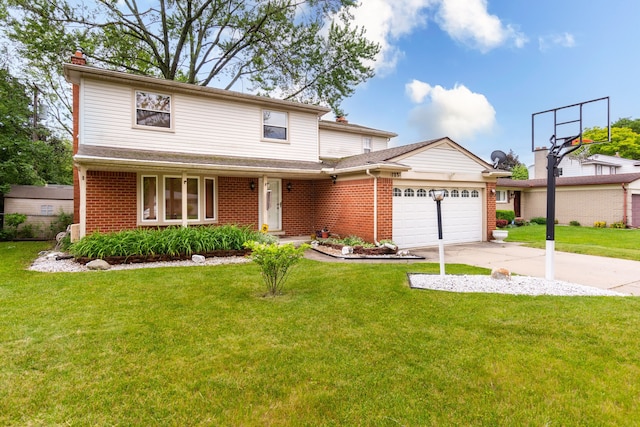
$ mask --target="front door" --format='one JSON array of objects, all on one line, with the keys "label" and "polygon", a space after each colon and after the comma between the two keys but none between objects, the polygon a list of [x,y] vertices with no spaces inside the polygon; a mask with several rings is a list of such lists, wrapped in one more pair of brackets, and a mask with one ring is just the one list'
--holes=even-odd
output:
[{"label": "front door", "polygon": [[519,218],[519,217],[523,216],[521,214],[521,192],[519,191],[515,191],[514,194],[514,209],[515,217]]},{"label": "front door", "polygon": [[267,213],[267,223],[269,227],[269,230],[278,231],[282,229],[281,188],[281,180],[277,179],[269,179],[267,185],[266,201]]}]

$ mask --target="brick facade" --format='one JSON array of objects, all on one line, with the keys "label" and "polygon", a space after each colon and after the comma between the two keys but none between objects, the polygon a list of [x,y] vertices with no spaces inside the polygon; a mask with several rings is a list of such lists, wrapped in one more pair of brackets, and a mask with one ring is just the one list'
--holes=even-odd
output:
[{"label": "brick facade", "polygon": [[[314,231],[315,206],[316,194],[315,196],[316,187],[313,181],[282,180],[282,226],[287,235],[311,235]],[[288,183],[291,183],[291,191],[286,190]]]},{"label": "brick facade", "polygon": [[495,192],[496,188],[496,183],[486,183],[487,205],[486,213],[487,229],[487,233],[486,240],[493,240],[492,231],[496,229],[496,196]]},{"label": "brick facade", "polygon": [[[253,226],[257,229],[260,225],[258,207],[259,190],[257,184],[257,179],[253,179],[237,177],[218,177],[218,195],[217,199],[218,205],[218,222],[221,224],[234,224],[242,226],[248,225]],[[256,188],[252,191],[250,188],[251,181],[256,182]]]},{"label": "brick facade", "polygon": [[[331,233],[344,237],[351,235],[356,235],[371,243],[374,239],[374,178],[346,181],[338,181],[334,185],[331,180],[316,181],[315,229],[317,230],[327,227]],[[378,240],[391,238],[392,224],[392,179],[378,179]]]},{"label": "brick facade", "polygon": [[137,228],[137,220],[136,180],[137,176],[135,172],[116,172],[88,171],[86,178],[87,205],[86,210],[86,228],[87,234],[96,231],[111,232]]}]

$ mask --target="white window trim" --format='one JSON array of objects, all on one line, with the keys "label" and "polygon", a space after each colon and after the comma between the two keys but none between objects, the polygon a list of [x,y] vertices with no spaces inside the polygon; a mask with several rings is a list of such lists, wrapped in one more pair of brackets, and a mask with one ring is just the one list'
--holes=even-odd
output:
[{"label": "white window trim", "polygon": [[506,190],[496,190],[496,203],[508,203],[507,192]]},{"label": "white window trim", "polygon": [[[173,174],[150,174],[139,174],[138,182],[137,201],[137,220],[139,225],[150,226],[174,225],[182,223],[182,219],[166,219],[166,178],[177,178],[182,184],[182,176]],[[191,219],[187,218],[187,223],[192,224],[216,224],[218,221],[218,197],[217,176],[205,175],[187,175],[186,179],[196,179],[198,191],[198,203],[197,218]],[[143,180],[147,177],[156,177],[156,211],[157,219],[153,220],[144,220],[144,189]],[[213,181],[213,207],[214,218],[206,218],[206,181]]]},{"label": "white window trim", "polygon": [[[160,222],[159,190],[159,176],[152,174],[143,174],[145,175],[140,175],[139,186],[140,189],[138,197],[139,203],[139,222],[147,224],[155,224]],[[156,219],[144,219],[144,178],[155,178],[156,180],[155,190],[156,198]]]},{"label": "white window trim", "polygon": [[364,136],[363,138],[362,136],[362,143],[363,153],[370,153],[372,150],[372,137],[368,136]]},{"label": "white window trim", "polygon": [[[287,111],[283,111],[268,109],[261,109],[261,118],[260,122],[261,122],[260,132],[261,140],[266,142],[287,144],[290,142],[290,138],[291,134],[290,131],[290,115]],[[264,118],[264,112],[266,111],[284,114],[286,118],[285,130],[286,132],[286,139],[273,138],[269,138],[264,135],[264,125],[265,127]]]},{"label": "white window trim", "polygon": [[[153,131],[174,133],[174,116],[175,118],[174,109],[174,96],[171,94],[162,93],[140,89],[132,89],[132,128],[137,129],[149,130]],[[156,95],[167,96],[170,98],[170,126],[169,128],[141,125],[137,123],[137,109],[136,93],[139,92],[152,93]]]}]

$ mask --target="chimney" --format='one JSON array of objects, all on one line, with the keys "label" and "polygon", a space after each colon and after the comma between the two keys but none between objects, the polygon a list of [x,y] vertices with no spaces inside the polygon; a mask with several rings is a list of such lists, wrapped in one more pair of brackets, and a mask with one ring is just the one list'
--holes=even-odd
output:
[{"label": "chimney", "polygon": [[349,124],[348,123],[348,121],[345,116],[340,116],[336,117],[336,122],[341,123]]},{"label": "chimney", "polygon": [[71,63],[77,65],[86,65],[86,57],[83,52],[81,48],[78,48],[75,53],[71,58]]},{"label": "chimney", "polygon": [[544,147],[536,147],[534,153],[534,164],[533,177],[528,177],[531,179],[547,178],[547,161],[548,149]]}]

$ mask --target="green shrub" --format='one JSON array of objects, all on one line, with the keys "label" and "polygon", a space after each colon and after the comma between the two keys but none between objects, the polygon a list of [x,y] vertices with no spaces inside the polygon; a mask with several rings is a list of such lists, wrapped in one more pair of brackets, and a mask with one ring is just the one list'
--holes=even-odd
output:
[{"label": "green shrub", "polygon": [[545,225],[546,223],[546,218],[542,217],[533,217],[535,218],[531,218],[530,222],[533,223],[541,225]]},{"label": "green shrub", "polygon": [[243,245],[252,251],[250,257],[260,268],[262,277],[267,288],[267,294],[271,296],[275,296],[281,293],[292,267],[303,257],[304,251],[311,246],[304,244],[296,248],[293,244],[278,245],[277,243],[261,243],[254,241],[249,241]]},{"label": "green shrub", "polygon": [[626,224],[624,222],[620,221],[618,222],[612,223],[610,226],[611,228],[622,229],[626,228]]},{"label": "green shrub", "polygon": [[516,217],[514,220],[514,225],[518,226],[518,227],[522,226],[527,225],[526,221],[521,217]]},{"label": "green shrub", "polygon": [[17,238],[31,239],[36,237],[41,231],[41,227],[37,225],[31,224],[24,224],[21,228],[17,230]]},{"label": "green shrub", "polygon": [[570,221],[569,225],[572,226],[578,226],[582,225],[578,222],[579,221],[574,220]]},{"label": "green shrub", "polygon": [[0,235],[0,240],[11,240],[15,239],[18,235],[18,227],[23,224],[27,220],[27,216],[23,214],[13,213],[15,214],[8,214],[4,215],[4,226]]},{"label": "green shrub", "polygon": [[152,229],[148,228],[109,233],[101,233],[97,232],[83,238],[69,247],[70,253],[77,257],[102,258],[113,256],[130,256],[167,255],[174,256],[208,252],[218,250],[244,250],[244,243],[248,241],[271,242],[275,241],[274,237],[246,227],[241,227],[233,225],[223,225],[221,226],[169,227],[162,229]]},{"label": "green shrub", "polygon": [[597,228],[606,228],[606,222],[604,221],[597,221],[595,222],[594,223],[594,227]]},{"label": "green shrub", "polygon": [[515,212],[512,210],[496,210],[496,219],[501,220],[505,220],[509,223],[511,223],[515,218]]},{"label": "green shrub", "polygon": [[66,231],[69,225],[73,224],[73,214],[69,214],[64,212],[65,211],[60,210],[55,219],[51,223],[49,227],[49,232],[50,230],[51,237],[55,237],[58,233]]}]

